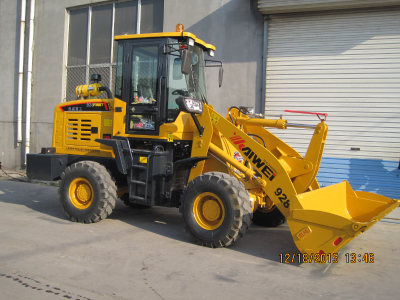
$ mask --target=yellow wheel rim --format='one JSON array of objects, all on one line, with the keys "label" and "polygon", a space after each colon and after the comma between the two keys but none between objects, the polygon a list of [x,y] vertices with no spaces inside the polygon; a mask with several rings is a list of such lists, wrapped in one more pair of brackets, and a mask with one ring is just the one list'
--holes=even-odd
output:
[{"label": "yellow wheel rim", "polygon": [[194,201],[193,211],[195,219],[200,226],[204,229],[209,230],[214,230],[218,228],[223,223],[225,215],[225,209],[223,204],[220,198],[214,194],[209,192],[200,194]]},{"label": "yellow wheel rim", "polygon": [[69,189],[69,196],[72,203],[76,208],[81,209],[85,209],[89,207],[92,203],[94,198],[94,194],[92,186],[89,181],[81,177],[74,179],[71,183]]}]

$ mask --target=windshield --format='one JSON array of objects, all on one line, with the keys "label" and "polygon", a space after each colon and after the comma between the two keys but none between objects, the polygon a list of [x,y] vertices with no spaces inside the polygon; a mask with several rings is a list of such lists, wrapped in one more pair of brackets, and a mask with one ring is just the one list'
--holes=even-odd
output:
[{"label": "windshield", "polygon": [[[180,95],[199,100],[206,100],[206,86],[204,72],[204,68],[205,64],[204,59],[204,52],[200,47],[196,46],[189,46],[189,50],[193,52],[191,70],[189,74],[187,75],[182,74],[181,69],[181,58],[177,55],[178,51],[174,51],[169,57],[169,69],[168,80],[169,84],[168,91],[168,109],[167,122],[173,122],[179,114],[179,109],[176,100]],[[178,50],[178,44],[173,48]]]}]

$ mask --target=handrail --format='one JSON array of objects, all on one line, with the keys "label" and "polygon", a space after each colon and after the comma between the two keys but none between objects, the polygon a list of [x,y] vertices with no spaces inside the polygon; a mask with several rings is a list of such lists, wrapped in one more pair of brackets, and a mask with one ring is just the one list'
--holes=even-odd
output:
[{"label": "handrail", "polygon": [[[309,114],[317,115],[317,116],[320,120],[321,121],[326,121],[328,114],[329,113],[322,113],[310,112],[300,111],[284,110],[284,112],[294,113]],[[324,115],[324,119],[323,120],[320,116]]]}]

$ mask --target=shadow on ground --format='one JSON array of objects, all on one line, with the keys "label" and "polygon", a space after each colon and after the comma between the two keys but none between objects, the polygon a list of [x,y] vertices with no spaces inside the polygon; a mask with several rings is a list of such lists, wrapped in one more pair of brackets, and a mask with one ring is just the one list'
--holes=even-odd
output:
[{"label": "shadow on ground", "polygon": [[[188,235],[183,229],[184,226],[181,215],[177,208],[171,208],[155,207],[148,209],[133,209],[125,207],[123,203],[118,203],[115,210],[109,218],[125,222],[131,225],[169,238],[188,243],[193,243]],[[286,223],[276,228],[268,228],[252,225],[245,235],[236,243],[227,249],[230,251],[236,251],[277,262],[280,262],[280,253],[298,253],[298,249],[293,241],[288,225]],[[164,223],[164,227],[159,225]]]},{"label": "shadow on ground", "polygon": [[[58,200],[57,188],[53,187],[5,180],[0,180],[0,202],[13,204],[22,205],[32,210],[51,217],[42,217],[44,221],[67,225],[71,223],[64,213]],[[180,214],[177,208],[154,207],[149,209],[132,209],[125,206],[122,201],[118,200],[116,207],[109,219],[121,221],[138,228],[175,240],[186,243],[192,243],[192,241],[183,229],[183,222]],[[226,249],[228,251],[237,251],[242,253],[276,262],[280,262],[280,253],[297,253],[298,251],[292,239],[288,225],[284,224],[277,228],[265,228],[252,225],[244,237],[232,246]],[[96,226],[96,224],[87,225],[83,224],[80,226]]]}]

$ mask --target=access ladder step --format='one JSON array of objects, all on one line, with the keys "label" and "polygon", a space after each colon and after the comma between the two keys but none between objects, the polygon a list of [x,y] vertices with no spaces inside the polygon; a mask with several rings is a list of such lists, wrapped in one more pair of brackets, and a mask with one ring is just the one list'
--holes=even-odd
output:
[{"label": "access ladder step", "polygon": [[136,196],[130,196],[130,199],[139,200],[145,201],[146,200],[142,197]]},{"label": "access ladder step", "polygon": [[146,185],[146,183],[141,181],[135,180],[131,180],[131,183],[136,184],[142,185]]},{"label": "access ladder step", "polygon": [[138,165],[132,165],[132,168],[143,169],[144,170],[148,168],[146,166]]}]

